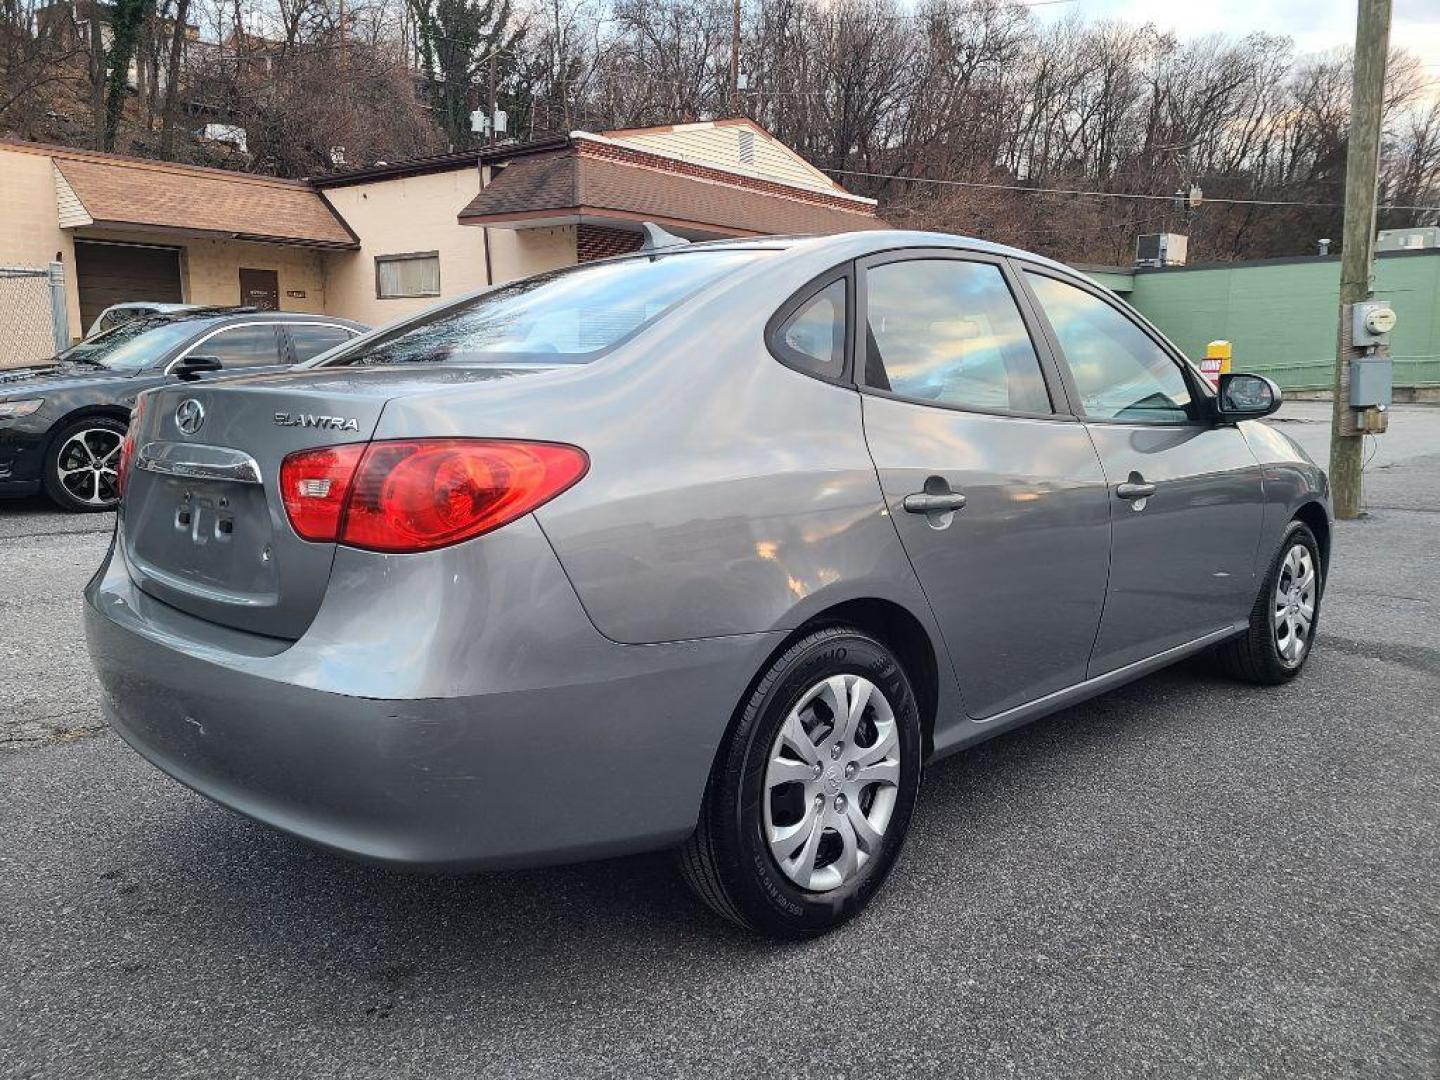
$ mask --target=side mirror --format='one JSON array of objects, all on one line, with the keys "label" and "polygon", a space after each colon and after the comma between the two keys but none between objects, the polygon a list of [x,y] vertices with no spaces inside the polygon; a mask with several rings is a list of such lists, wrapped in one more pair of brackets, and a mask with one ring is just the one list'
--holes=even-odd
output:
[{"label": "side mirror", "polygon": [[215,372],[223,369],[223,364],[219,356],[207,355],[191,355],[184,358],[175,368],[172,372],[180,379],[186,381],[195,381],[201,374]]},{"label": "side mirror", "polygon": [[1254,374],[1234,373],[1220,375],[1216,400],[1216,410],[1221,419],[1235,421],[1260,418],[1271,414],[1278,410],[1282,403],[1282,391],[1270,378]]}]

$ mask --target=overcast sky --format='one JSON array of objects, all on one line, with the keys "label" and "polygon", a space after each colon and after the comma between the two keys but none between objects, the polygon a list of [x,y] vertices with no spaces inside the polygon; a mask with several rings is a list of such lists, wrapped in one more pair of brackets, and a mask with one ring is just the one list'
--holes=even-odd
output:
[{"label": "overcast sky", "polygon": [[[1187,2],[1166,2],[1162,0],[1080,0],[1041,4],[1032,0],[1034,13],[1048,21],[1062,18],[1074,11],[1088,19],[1117,18],[1134,23],[1154,22],[1161,29],[1174,29],[1182,38],[1222,32],[1242,35],[1257,31],[1286,34],[1295,40],[1299,52],[1316,52],[1354,43],[1356,5],[1346,0],[1191,0]],[[1420,56],[1436,79],[1440,81],[1440,0],[1393,0],[1391,46],[1400,46]]]}]

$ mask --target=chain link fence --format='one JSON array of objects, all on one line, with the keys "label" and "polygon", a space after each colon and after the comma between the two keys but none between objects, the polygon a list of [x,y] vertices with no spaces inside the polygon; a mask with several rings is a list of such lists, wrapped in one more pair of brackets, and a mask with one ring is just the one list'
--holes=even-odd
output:
[{"label": "chain link fence", "polygon": [[46,268],[18,267],[0,267],[0,368],[19,366],[53,356],[70,344],[63,270],[60,263],[52,263]]}]

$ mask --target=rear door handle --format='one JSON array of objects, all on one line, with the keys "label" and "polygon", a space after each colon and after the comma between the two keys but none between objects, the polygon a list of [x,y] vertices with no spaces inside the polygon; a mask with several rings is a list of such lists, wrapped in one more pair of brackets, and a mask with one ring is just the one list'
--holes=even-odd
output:
[{"label": "rear door handle", "polygon": [[917,514],[931,514],[957,511],[965,507],[967,500],[965,495],[958,493],[933,494],[925,493],[913,493],[906,496],[903,501],[903,507],[906,512]]},{"label": "rear door handle", "polygon": [[1154,495],[1156,491],[1155,483],[1128,481],[1117,485],[1115,491],[1117,497],[1126,500],[1134,500],[1147,498]]}]

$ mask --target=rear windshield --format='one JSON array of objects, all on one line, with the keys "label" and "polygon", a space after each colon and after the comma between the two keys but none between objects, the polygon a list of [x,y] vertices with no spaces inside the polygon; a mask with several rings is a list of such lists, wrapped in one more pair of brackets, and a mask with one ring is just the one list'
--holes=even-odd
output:
[{"label": "rear windshield", "polygon": [[729,273],[767,253],[764,249],[674,252],[601,263],[550,272],[504,285],[480,296],[434,310],[322,360],[323,366],[416,363],[486,364],[501,363],[581,364],[594,360],[644,328],[664,312]]}]

